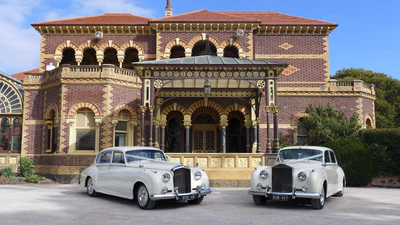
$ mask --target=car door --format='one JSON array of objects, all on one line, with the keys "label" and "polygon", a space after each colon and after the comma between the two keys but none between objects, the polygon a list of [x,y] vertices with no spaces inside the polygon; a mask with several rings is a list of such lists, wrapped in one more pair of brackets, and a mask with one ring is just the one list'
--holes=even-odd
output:
[{"label": "car door", "polygon": [[324,153],[325,157],[325,169],[328,180],[327,181],[328,185],[327,192],[327,196],[329,196],[333,194],[333,193],[337,188],[337,168],[336,159],[334,159],[332,160],[331,156],[331,152],[330,150],[326,150]]},{"label": "car door", "polygon": [[107,191],[107,189],[108,171],[111,164],[112,152],[111,150],[107,150],[109,151],[104,151],[100,153],[100,156],[98,164],[96,165],[98,168],[97,183],[97,187],[98,191]]},{"label": "car door", "polygon": [[332,194],[335,194],[338,190],[339,192],[339,186],[340,186],[342,182],[343,181],[339,180],[339,168],[335,155],[333,151],[329,151],[331,160],[332,178]]},{"label": "car door", "polygon": [[107,176],[107,187],[109,191],[115,195],[120,196],[122,196],[123,191],[121,190],[122,186],[122,182],[124,182],[124,171],[126,170],[125,159],[123,152],[121,151],[113,150],[112,162],[109,168],[109,170]]}]

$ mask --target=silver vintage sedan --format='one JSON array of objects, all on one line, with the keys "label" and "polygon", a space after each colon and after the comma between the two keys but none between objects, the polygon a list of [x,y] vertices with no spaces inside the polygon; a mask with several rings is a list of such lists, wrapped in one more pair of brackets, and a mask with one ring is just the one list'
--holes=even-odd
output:
[{"label": "silver vintage sedan", "polygon": [[136,199],[140,208],[145,209],[150,209],[155,207],[156,201],[170,199],[185,201],[192,204],[200,204],[205,196],[211,193],[208,176],[203,169],[197,168],[191,168],[175,163],[167,162],[166,157],[162,151],[156,148],[139,146],[131,147],[126,146],[124,147],[118,147],[108,148],[99,152],[93,164],[88,168],[81,172],[79,180],[79,184],[85,187],[89,196],[95,196],[101,193],[129,199]]},{"label": "silver vintage sedan", "polygon": [[257,205],[264,205],[268,200],[281,201],[287,201],[297,199],[305,200],[309,199],[313,208],[318,209],[322,209],[325,203],[325,199],[331,196],[336,196],[341,197],[344,192],[344,188],[346,183],[344,171],[339,167],[334,151],[326,147],[306,146],[294,146],[283,148],[279,151],[275,165],[271,167],[265,166],[258,167],[253,171],[251,179],[251,189],[247,192],[253,196],[254,203]]}]

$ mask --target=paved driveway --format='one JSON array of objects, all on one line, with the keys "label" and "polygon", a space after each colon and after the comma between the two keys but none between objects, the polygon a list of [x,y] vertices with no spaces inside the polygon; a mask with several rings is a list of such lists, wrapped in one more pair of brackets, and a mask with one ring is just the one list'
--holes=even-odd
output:
[{"label": "paved driveway", "polygon": [[257,225],[266,224],[369,224],[377,225],[386,224],[400,224],[400,189],[366,188],[346,188],[344,197],[338,198],[329,198],[323,210],[314,210],[309,206],[295,205],[279,202],[269,202],[264,206],[257,206],[253,204],[252,197],[248,195],[246,188],[212,188],[213,193],[205,198],[201,205],[189,205],[185,203],[173,202],[161,202],[152,210],[140,210],[136,203],[129,200],[104,195],[94,198],[87,196],[85,190],[73,184],[63,185],[29,185],[0,185],[0,225],[7,225],[14,224],[23,225],[36,224],[40,225],[103,224],[199,224],[203,225],[216,224],[253,224]]}]

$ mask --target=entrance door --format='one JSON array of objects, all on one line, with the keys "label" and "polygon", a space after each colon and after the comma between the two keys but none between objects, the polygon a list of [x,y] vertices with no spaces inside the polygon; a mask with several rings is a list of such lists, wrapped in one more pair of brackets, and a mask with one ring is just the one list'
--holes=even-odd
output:
[{"label": "entrance door", "polygon": [[217,137],[217,126],[214,124],[193,124],[192,143],[192,152],[197,153],[212,153],[216,152],[217,148],[216,149]]}]

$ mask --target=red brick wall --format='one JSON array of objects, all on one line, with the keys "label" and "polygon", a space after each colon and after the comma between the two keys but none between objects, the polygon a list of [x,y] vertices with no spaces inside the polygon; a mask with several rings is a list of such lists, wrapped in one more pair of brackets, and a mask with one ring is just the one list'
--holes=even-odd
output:
[{"label": "red brick wall", "polygon": [[[255,54],[322,54],[326,51],[323,50],[324,46],[324,39],[323,41],[324,36],[294,36],[290,35],[284,36],[286,35],[271,35],[267,36],[263,35],[254,35],[254,50]],[[291,49],[286,50],[280,47],[278,47],[286,42],[294,47],[289,48]]]},{"label": "red brick wall", "polygon": [[27,97],[30,99],[29,103],[25,105],[25,110],[29,112],[24,114],[25,119],[30,120],[42,120],[43,118],[44,103],[43,99],[44,95],[43,91],[39,90],[39,91],[26,90],[25,93],[25,98]]}]

